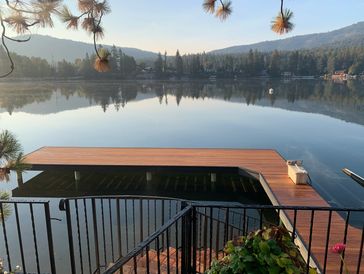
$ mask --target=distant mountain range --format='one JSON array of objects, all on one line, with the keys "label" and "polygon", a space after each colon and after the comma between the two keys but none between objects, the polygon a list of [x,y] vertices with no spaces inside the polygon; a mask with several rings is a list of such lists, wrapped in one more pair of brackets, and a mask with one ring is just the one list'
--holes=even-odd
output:
[{"label": "distant mountain range", "polygon": [[240,45],[216,50],[209,52],[216,54],[231,54],[246,53],[251,49],[265,52],[274,51],[272,50],[288,51],[302,49],[311,49],[321,47],[337,47],[360,46],[364,46],[364,22],[361,22],[336,30],[324,33],[311,34],[296,36],[289,38],[271,41],[267,41],[246,45]]},{"label": "distant mountain range", "polygon": [[[33,57],[41,57],[51,62],[55,61],[55,62],[63,60],[69,61],[73,61],[78,58],[83,58],[87,53],[91,54],[94,53],[94,48],[93,44],[65,39],[61,39],[49,36],[36,34],[31,36],[31,40],[25,44],[9,41],[8,44],[11,51],[23,56]],[[158,55],[153,52],[141,50],[136,48],[120,47],[124,53],[137,59],[155,59]],[[111,48],[111,45],[103,45],[104,47]]]},{"label": "distant mountain range", "polygon": [[[311,49],[321,47],[337,47],[360,46],[364,46],[364,22],[360,22],[350,26],[329,32],[296,36],[289,38],[246,45],[240,45],[212,51],[209,53],[220,54],[231,54],[246,53],[251,49],[266,52],[277,50],[287,51],[301,49]],[[63,60],[72,61],[78,58],[84,58],[85,53],[94,53],[93,44],[41,35],[32,35],[31,40],[26,44],[13,42],[9,41],[9,48],[14,52],[21,55],[30,56],[41,57],[46,59],[50,62]],[[125,54],[132,56],[138,60],[153,60],[157,57],[157,53],[134,48],[120,47]],[[110,48],[110,45],[105,45],[105,47]]]}]

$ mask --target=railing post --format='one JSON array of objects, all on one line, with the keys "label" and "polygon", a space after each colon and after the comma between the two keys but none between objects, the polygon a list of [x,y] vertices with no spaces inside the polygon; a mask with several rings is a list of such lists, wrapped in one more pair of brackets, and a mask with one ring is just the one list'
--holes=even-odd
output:
[{"label": "railing post", "polygon": [[191,273],[196,273],[197,265],[197,253],[196,255],[197,249],[197,214],[196,207],[193,207],[192,210],[192,269]]},{"label": "railing post", "polygon": [[[182,246],[181,263],[181,267],[182,273],[194,273],[194,269],[192,269],[191,261],[192,257],[191,255],[192,247],[191,241],[192,223],[192,213],[191,211],[192,210],[188,211],[186,215],[182,217]],[[181,206],[183,210],[186,206],[187,208],[187,203],[183,201]]]},{"label": "railing post", "polygon": [[95,251],[96,271],[95,269],[94,273],[100,273],[100,260],[99,249],[98,234],[97,219],[96,207],[96,203],[95,198],[92,198],[92,211],[93,221],[94,233]]},{"label": "railing post", "polygon": [[69,251],[71,268],[71,272],[72,274],[76,274],[75,258],[74,253],[73,235],[70,211],[70,207],[69,200],[67,199],[63,199],[60,201],[59,208],[62,210],[66,211],[66,219],[68,236],[69,244]]},{"label": "railing post", "polygon": [[51,273],[54,274],[56,273],[55,261],[54,252],[54,248],[52,235],[52,231],[51,220],[49,203],[48,201],[44,206],[45,211],[46,225],[47,232],[48,244],[49,253],[50,261]]}]

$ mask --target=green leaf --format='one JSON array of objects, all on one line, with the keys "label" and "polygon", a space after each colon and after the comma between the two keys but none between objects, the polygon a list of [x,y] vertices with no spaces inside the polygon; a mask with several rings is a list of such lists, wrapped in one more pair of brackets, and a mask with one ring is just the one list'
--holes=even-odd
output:
[{"label": "green leaf", "polygon": [[318,273],[316,269],[314,268],[310,268],[309,270],[309,274],[317,274]]},{"label": "green leaf", "polygon": [[277,266],[271,266],[273,267],[269,267],[268,272],[269,270],[269,274],[280,274],[281,272],[281,268]]},{"label": "green leaf", "polygon": [[246,255],[243,259],[244,262],[254,262],[255,260],[253,256],[249,255],[247,257]]},{"label": "green leaf", "polygon": [[266,242],[260,242],[259,245],[260,250],[264,253],[268,253],[270,252],[270,248],[268,243]]}]

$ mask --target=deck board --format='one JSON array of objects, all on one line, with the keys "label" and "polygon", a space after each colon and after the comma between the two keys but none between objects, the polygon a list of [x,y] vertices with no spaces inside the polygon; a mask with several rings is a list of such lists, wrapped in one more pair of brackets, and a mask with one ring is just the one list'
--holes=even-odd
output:
[{"label": "deck board", "polygon": [[[287,206],[318,206],[329,207],[328,203],[309,185],[296,185],[288,178],[286,162],[280,154],[274,150],[236,149],[197,149],[153,148],[97,148],[75,147],[44,147],[27,155],[25,159],[35,169],[42,167],[87,166],[119,166],[128,167],[132,166],[155,167],[235,167],[254,171],[262,176],[267,185],[265,189],[273,204]],[[328,212],[318,212],[314,219],[312,251],[318,263],[323,266],[325,254],[325,246],[328,222]],[[358,261],[361,260],[361,268],[358,273],[364,273],[364,259],[358,257],[362,234],[360,229],[349,226],[346,253],[349,269],[352,273],[356,273]],[[338,242],[343,242],[345,222],[339,214],[333,213],[332,220],[329,247]],[[297,230],[302,240],[308,245],[310,225],[310,215],[302,213],[297,220]],[[340,261],[337,254],[332,254],[329,250],[327,262],[327,273],[339,273]],[[293,217],[293,212],[286,213],[292,223]]]}]

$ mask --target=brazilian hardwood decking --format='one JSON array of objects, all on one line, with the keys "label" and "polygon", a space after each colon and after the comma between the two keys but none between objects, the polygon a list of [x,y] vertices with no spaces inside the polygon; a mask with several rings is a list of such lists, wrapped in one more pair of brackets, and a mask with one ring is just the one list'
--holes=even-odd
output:
[{"label": "brazilian hardwood decking", "polygon": [[[158,148],[98,148],[64,147],[44,147],[26,156],[26,162],[31,165],[33,169],[40,169],[46,167],[84,166],[161,167],[234,167],[252,171],[260,176],[260,181],[271,201],[274,205],[291,206],[305,206],[328,207],[328,203],[309,185],[296,185],[288,178],[286,162],[275,150],[233,149],[180,149]],[[328,221],[329,212],[315,212],[314,219],[312,245],[312,253],[320,266],[324,266]],[[347,238],[346,259],[350,273],[364,273],[364,259],[359,257],[359,251],[362,238],[361,230],[349,225]],[[343,242],[345,226],[345,221],[338,213],[332,213],[331,228],[329,235],[329,247],[338,242]],[[297,220],[297,231],[302,241],[308,246],[310,231],[310,225],[311,213],[298,213]],[[340,273],[340,260],[337,254],[328,251],[326,273]],[[287,217],[285,225],[290,225],[286,222],[293,223],[293,212],[287,211],[283,214]],[[361,260],[361,269],[357,270],[358,261]]]}]

